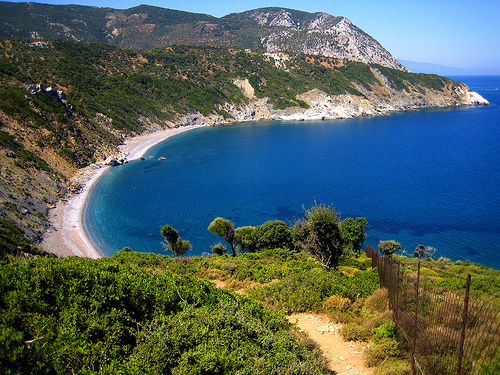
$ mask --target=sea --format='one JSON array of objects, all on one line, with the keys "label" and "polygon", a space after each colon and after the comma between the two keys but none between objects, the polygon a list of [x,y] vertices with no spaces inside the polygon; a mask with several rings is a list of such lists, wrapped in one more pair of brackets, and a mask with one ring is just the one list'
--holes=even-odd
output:
[{"label": "sea", "polygon": [[464,76],[451,78],[465,83],[489,101],[489,106],[461,107],[394,113],[390,116],[318,121],[279,121],[199,128],[172,137],[150,149],[142,159],[108,170],[91,191],[83,215],[84,228],[101,255],[110,256],[127,246],[135,251],[167,254],[160,231],[162,226],[169,224],[177,230],[182,238],[190,241],[193,247],[186,255],[211,255],[210,247],[222,241],[206,229],[217,216],[232,220],[235,226],[257,226],[269,220],[281,220],[291,225],[304,215],[304,211],[319,203],[333,207],[342,217],[364,217],[368,220],[366,244],[376,247],[381,240],[394,240],[402,243],[402,252],[411,256],[419,243],[436,249],[434,256],[479,263],[500,270],[500,76]]}]

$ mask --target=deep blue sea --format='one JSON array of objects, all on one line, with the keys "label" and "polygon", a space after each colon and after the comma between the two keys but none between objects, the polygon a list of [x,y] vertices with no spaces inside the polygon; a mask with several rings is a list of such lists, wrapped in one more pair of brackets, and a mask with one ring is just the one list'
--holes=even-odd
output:
[{"label": "deep blue sea", "polygon": [[[178,135],[156,146],[147,152],[143,161],[138,160],[112,169],[102,177],[92,191],[84,213],[84,225],[91,239],[103,255],[109,256],[127,245],[135,251],[164,253],[160,228],[167,223],[179,230],[181,237],[193,243],[193,250],[185,255],[199,255],[212,252],[209,247],[221,241],[206,229],[214,218],[219,216],[232,220],[235,226],[256,225],[277,219],[292,223],[316,202],[334,206],[343,218],[364,216],[368,221],[366,244],[376,246],[380,240],[397,240],[410,255],[419,243],[437,248],[436,256],[474,261],[500,270],[500,76],[467,76],[453,78],[464,82],[491,102],[491,106],[425,110],[393,114],[389,116],[313,122],[272,122],[201,128]],[[168,160],[157,161],[162,156]]]}]

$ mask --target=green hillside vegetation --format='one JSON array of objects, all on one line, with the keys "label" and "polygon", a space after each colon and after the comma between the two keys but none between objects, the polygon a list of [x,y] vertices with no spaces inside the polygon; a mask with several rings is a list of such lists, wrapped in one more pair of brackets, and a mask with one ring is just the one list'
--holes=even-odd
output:
[{"label": "green hillside vegetation", "polygon": [[[333,207],[317,204],[304,212],[306,216],[289,227],[281,221],[269,221],[257,227],[234,228],[229,220],[217,217],[208,229],[238,250],[238,254],[184,257],[171,246],[166,249],[173,252],[174,257],[150,253],[137,253],[126,247],[111,257],[95,260],[73,257],[61,259],[40,255],[32,256],[3,253],[0,259],[0,372],[8,374],[34,373],[193,374],[265,374],[272,373],[295,374],[327,374],[326,363],[318,347],[286,320],[286,315],[296,313],[325,314],[332,322],[344,324],[341,333],[344,341],[371,341],[364,360],[369,367],[377,367],[377,374],[409,374],[408,345],[388,309],[387,291],[380,289],[377,269],[371,268],[372,260],[358,252],[365,237],[364,231],[367,221],[362,218],[340,220]],[[469,262],[427,258],[422,260],[421,275],[443,294],[465,289],[465,274],[472,274],[472,295],[500,309],[500,271]],[[390,255],[402,263],[402,272],[410,278],[416,271],[417,258],[408,258],[394,254]],[[167,225],[160,230],[170,245],[180,240],[175,229]],[[338,254],[336,261],[327,261],[327,254]],[[31,247],[19,237],[19,247]]]},{"label": "green hillside vegetation", "polygon": [[[219,47],[174,46],[152,50],[126,50],[102,44],[86,44],[58,40],[50,41],[46,47],[30,47],[29,40],[0,40],[0,70],[2,83],[44,84],[67,93],[68,101],[91,119],[98,111],[112,118],[114,128],[140,130],[140,115],[159,121],[170,119],[177,113],[186,113],[197,109],[205,115],[219,111],[221,105],[227,102],[242,103],[245,99],[233,83],[236,78],[248,78],[254,86],[257,97],[269,97],[278,108],[302,104],[297,102],[296,96],[317,87],[332,95],[346,92],[361,95],[352,83],[355,82],[369,88],[378,81],[366,64],[323,57],[309,57],[305,55],[293,55],[285,64],[284,68],[277,67],[273,60],[260,54]],[[424,88],[441,88],[448,80],[441,77],[409,73],[383,68],[395,86],[404,86],[404,82],[420,85]],[[5,93],[8,97],[13,93]]]},{"label": "green hillside vegetation", "polygon": [[[363,255],[340,263],[338,270],[328,271],[307,252],[284,249],[271,249],[253,253],[204,257],[177,258],[151,253],[138,253],[125,249],[112,257],[95,260],[76,258],[57,259],[44,257],[33,259],[6,257],[0,266],[0,368],[5,374],[36,373],[122,373],[221,374],[225,373],[264,374],[277,372],[287,374],[326,374],[325,362],[316,346],[286,321],[285,314],[304,312],[326,314],[332,321],[344,323],[342,334],[345,340],[372,340],[373,350],[367,352],[366,362],[371,366],[381,365],[378,374],[408,374],[407,346],[394,325],[387,307],[387,295],[379,288],[377,270],[370,267],[371,261]],[[498,303],[499,272],[479,265],[440,259],[424,261],[425,267],[435,272],[435,282],[451,285],[451,289],[461,288],[467,272],[472,273],[475,293]],[[409,273],[413,259],[400,258],[409,264]],[[217,288],[213,282],[223,285],[228,289]]]}]

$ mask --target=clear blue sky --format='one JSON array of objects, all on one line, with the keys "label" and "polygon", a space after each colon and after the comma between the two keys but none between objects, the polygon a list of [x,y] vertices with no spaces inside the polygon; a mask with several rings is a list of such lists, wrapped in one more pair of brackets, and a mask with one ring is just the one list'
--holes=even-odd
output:
[{"label": "clear blue sky", "polygon": [[232,13],[269,6],[283,7],[310,12],[324,12],[337,16],[344,16],[380,42],[396,58],[407,60],[444,65],[468,70],[475,74],[500,74],[500,0],[494,0],[389,0],[385,1],[379,0],[366,1],[356,0],[257,0],[251,1],[233,0],[59,0],[34,0],[38,2],[56,4],[79,4],[123,9],[132,7],[142,3],[166,8],[213,15],[219,17]]}]

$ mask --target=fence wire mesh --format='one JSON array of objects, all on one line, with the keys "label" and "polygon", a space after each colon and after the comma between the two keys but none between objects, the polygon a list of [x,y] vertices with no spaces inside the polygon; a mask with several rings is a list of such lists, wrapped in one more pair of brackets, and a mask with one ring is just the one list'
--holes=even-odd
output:
[{"label": "fence wire mesh", "polygon": [[390,306],[396,323],[405,337],[410,349],[413,373],[425,375],[487,375],[500,374],[500,310],[493,303],[472,295],[470,291],[471,277],[467,276],[466,288],[459,291],[440,286],[433,286],[433,278],[420,276],[421,265],[419,261],[417,273],[406,273],[401,263],[388,256],[380,256],[372,246],[366,246],[365,252],[372,260],[372,265],[378,269],[381,286],[387,288]]}]

